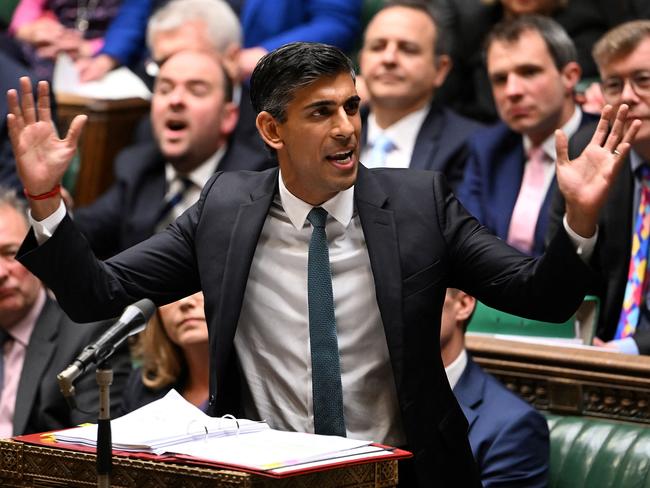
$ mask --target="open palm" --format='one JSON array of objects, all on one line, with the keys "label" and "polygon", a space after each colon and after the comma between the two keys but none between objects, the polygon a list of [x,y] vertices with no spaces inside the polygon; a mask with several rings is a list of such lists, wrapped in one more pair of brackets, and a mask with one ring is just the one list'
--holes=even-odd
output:
[{"label": "open palm", "polygon": [[29,78],[23,77],[20,81],[21,98],[19,103],[18,93],[11,89],[7,94],[9,112],[7,119],[10,137],[16,159],[18,173],[25,188],[32,194],[46,193],[59,184],[75,153],[80,135],[86,120],[86,116],[77,116],[72,122],[65,138],[60,139],[52,122],[49,95],[49,87],[47,82],[40,82],[38,88],[38,104],[34,105],[32,87]]}]

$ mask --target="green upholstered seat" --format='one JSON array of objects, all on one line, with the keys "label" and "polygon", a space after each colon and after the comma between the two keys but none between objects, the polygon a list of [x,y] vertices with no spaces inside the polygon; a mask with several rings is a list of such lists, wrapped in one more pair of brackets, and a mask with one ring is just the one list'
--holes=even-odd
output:
[{"label": "green upholstered seat", "polygon": [[552,443],[551,444],[549,488],[650,488],[650,427],[644,425],[621,422],[611,420],[572,416],[561,416],[546,414]]}]

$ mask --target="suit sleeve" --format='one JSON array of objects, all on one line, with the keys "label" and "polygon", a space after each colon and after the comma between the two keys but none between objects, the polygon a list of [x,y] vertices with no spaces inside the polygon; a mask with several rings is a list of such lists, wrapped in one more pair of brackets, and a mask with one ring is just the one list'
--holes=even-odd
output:
[{"label": "suit sleeve", "polygon": [[514,419],[509,423],[503,426],[498,435],[487,449],[481,453],[478,461],[481,473],[481,480],[484,488],[526,487],[531,488],[546,488],[548,481],[549,451],[550,452],[548,427],[543,416],[534,410],[530,410]]},{"label": "suit sleeve", "polygon": [[343,50],[351,49],[356,38],[360,32],[361,0],[310,0],[308,4],[309,20],[275,36],[264,40],[261,44],[267,51],[271,51],[285,44],[296,41],[317,42],[333,45]]}]

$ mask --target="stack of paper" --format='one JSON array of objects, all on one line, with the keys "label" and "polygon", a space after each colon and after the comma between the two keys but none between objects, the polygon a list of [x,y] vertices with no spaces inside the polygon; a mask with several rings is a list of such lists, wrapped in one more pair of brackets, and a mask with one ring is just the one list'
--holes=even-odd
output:
[{"label": "stack of paper", "polygon": [[[343,463],[363,461],[383,456],[404,457],[410,454],[402,451],[396,455],[391,448],[375,445],[371,441],[293,432],[287,432],[270,429],[266,423],[242,419],[209,417],[173,390],[164,397],[111,422],[113,449],[124,451],[147,452],[157,454],[170,453],[185,459],[189,458],[214,464],[273,475],[279,475]],[[97,434],[97,425],[93,425],[55,432],[54,436],[57,442],[86,445],[96,448]]]},{"label": "stack of paper", "polygon": [[[169,452],[169,446],[195,440],[256,432],[269,429],[267,423],[233,418],[215,418],[207,415],[199,409],[185,400],[179,393],[172,389],[167,395],[111,422],[113,449],[128,451],[160,453]],[[96,447],[97,435],[97,425],[92,425],[55,432],[56,441]]]}]

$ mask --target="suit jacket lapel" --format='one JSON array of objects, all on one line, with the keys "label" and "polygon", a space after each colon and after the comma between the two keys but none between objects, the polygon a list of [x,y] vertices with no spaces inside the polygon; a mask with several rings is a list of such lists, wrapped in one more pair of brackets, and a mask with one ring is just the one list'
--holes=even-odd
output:
[{"label": "suit jacket lapel", "polygon": [[385,208],[388,202],[388,197],[374,179],[370,170],[360,165],[358,177],[355,187],[355,203],[358,211],[368,250],[375,284],[377,300],[385,332],[393,370],[398,390],[400,389],[403,370],[404,343],[402,321],[402,280],[396,224],[392,210]]},{"label": "suit jacket lapel", "polygon": [[468,361],[465,369],[453,391],[468,421],[470,430],[479,415],[478,410],[478,406],[482,403],[485,384],[485,378],[476,364],[468,355]]},{"label": "suit jacket lapel", "polygon": [[42,377],[56,349],[56,339],[63,314],[48,297],[37,320],[27,348],[22,372],[18,386],[13,424],[14,434],[21,434],[27,425]]},{"label": "suit jacket lapel", "polygon": [[240,205],[232,231],[226,258],[223,276],[221,299],[219,308],[221,316],[218,323],[222,324],[226,336],[217,347],[222,347],[226,344],[231,344],[234,337],[248,279],[250,268],[260,234],[277,188],[278,170],[270,171],[265,181],[250,193],[250,200]]}]

